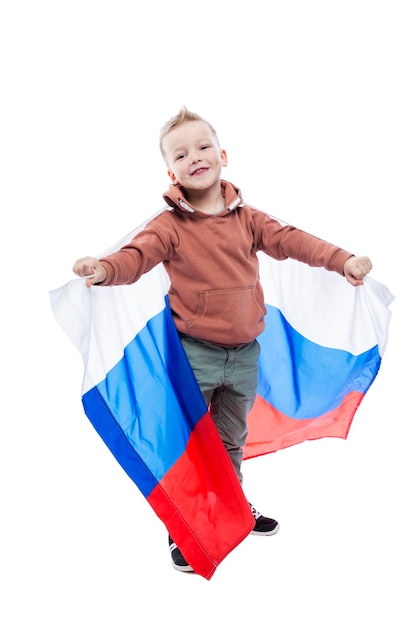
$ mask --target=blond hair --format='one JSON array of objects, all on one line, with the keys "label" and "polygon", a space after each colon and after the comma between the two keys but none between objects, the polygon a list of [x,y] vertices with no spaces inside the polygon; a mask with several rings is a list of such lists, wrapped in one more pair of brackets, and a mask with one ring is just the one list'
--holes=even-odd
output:
[{"label": "blond hair", "polygon": [[170,132],[175,128],[181,125],[186,122],[195,121],[199,121],[203,122],[207,125],[211,132],[218,145],[220,145],[217,134],[213,126],[206,120],[196,113],[190,112],[184,105],[177,114],[171,118],[165,123],[161,129],[160,133],[160,137],[159,144],[161,153],[165,157],[163,146],[163,141],[166,136]]}]

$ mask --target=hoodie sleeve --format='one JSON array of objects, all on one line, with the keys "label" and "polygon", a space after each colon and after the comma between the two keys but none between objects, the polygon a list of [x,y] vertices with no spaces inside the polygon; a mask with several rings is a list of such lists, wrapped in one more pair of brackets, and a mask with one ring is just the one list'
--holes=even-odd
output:
[{"label": "hoodie sleeve", "polygon": [[275,218],[254,210],[253,210],[255,242],[258,250],[261,250],[273,258],[280,260],[290,258],[307,264],[313,267],[322,267],[328,270],[344,275],[344,263],[354,254],[290,225],[282,223]]},{"label": "hoodie sleeve", "polygon": [[106,286],[128,284],[134,283],[144,274],[149,271],[158,264],[168,259],[171,253],[171,243],[169,238],[163,228],[158,228],[158,218],[156,218],[134,237],[132,241],[124,246],[118,251],[100,259],[100,261],[107,271],[106,279],[99,285]]}]

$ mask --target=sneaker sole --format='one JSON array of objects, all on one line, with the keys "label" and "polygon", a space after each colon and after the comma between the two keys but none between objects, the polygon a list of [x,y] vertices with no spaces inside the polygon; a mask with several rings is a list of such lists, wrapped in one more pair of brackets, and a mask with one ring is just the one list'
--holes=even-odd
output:
[{"label": "sneaker sole", "polygon": [[271,536],[276,534],[279,532],[280,528],[279,524],[277,524],[277,525],[274,529],[267,531],[254,531],[256,530],[251,531],[252,536],[253,535],[260,536]]},{"label": "sneaker sole", "polygon": [[194,572],[193,568],[189,565],[183,565],[185,566],[177,565],[172,562],[172,567],[176,570],[182,572],[190,572],[188,573]]}]

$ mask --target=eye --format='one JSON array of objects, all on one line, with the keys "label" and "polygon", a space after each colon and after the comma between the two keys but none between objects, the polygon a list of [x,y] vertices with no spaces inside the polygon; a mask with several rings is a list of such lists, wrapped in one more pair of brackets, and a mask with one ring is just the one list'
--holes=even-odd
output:
[{"label": "eye", "polygon": [[210,145],[204,145],[199,149],[204,150],[209,149],[210,147]]},{"label": "eye", "polygon": [[185,158],[185,154],[180,154],[175,157],[175,161],[181,160],[181,159]]}]

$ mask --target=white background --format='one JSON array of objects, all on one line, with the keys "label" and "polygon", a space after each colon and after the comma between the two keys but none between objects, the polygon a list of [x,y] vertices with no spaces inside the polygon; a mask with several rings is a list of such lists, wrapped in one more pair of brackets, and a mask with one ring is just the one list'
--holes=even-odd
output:
[{"label": "white background", "polygon": [[[4,0],[0,10],[0,138],[2,303],[1,470],[0,620],[3,625],[124,626],[146,623],[327,625],[416,624],[416,486],[415,325],[413,311],[415,289],[416,127],[416,22],[411,1],[333,0],[169,2]],[[169,182],[158,147],[159,128],[184,105],[211,120],[230,159],[224,176],[240,187],[247,202],[373,261],[373,277],[387,285],[395,296],[389,342],[378,376],[357,413],[347,441],[331,439],[308,443],[245,463],[245,492],[260,511],[279,518],[282,532],[271,538],[248,537],[220,566],[211,581],[177,572],[170,565],[166,530],[97,435],[82,411],[80,393],[83,370],[80,356],[53,318],[48,292],[72,279],[72,263],[81,256],[100,253],[162,207],[162,194]]]}]

